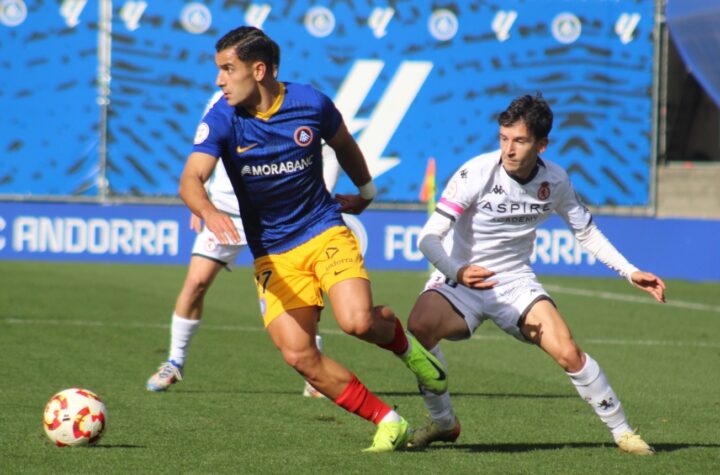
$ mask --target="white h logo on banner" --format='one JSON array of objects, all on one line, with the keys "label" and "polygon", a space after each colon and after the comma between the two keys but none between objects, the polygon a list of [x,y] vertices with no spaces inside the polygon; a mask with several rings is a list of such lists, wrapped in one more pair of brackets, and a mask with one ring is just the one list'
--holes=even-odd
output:
[{"label": "white h logo on banner", "polygon": [[492,21],[492,29],[495,33],[498,41],[503,42],[510,38],[510,34],[509,33],[517,17],[517,12],[513,10],[507,11],[499,10]]},{"label": "white h logo on banner", "polygon": [[79,23],[79,17],[86,6],[87,0],[64,0],[61,5],[60,10],[60,14],[65,20],[66,25],[71,28],[76,27]]},{"label": "white h logo on banner", "polygon": [[376,7],[373,10],[368,20],[368,25],[373,32],[373,35],[377,38],[382,38],[387,34],[386,29],[393,16],[394,16],[395,10],[391,7],[384,8]]},{"label": "white h logo on banner", "polygon": [[133,31],[139,28],[139,22],[143,14],[147,7],[147,3],[143,1],[127,1],[120,11],[120,15],[128,30]]},{"label": "white h logo on banner", "polygon": [[378,77],[385,64],[382,60],[357,60],[339,89],[334,101],[344,118],[349,131],[353,135],[360,133],[356,140],[365,157],[371,174],[375,178],[400,163],[399,157],[383,157],[382,154],[424,83],[433,66],[433,62],[423,61],[403,61],[368,119],[356,117],[361,106]]},{"label": "white h logo on banner", "polygon": [[623,13],[618,19],[615,25],[615,31],[623,44],[627,44],[633,40],[633,35],[637,26],[641,19],[641,15],[637,13]]},{"label": "white h logo on banner", "polygon": [[272,9],[270,5],[266,4],[258,4],[252,3],[246,11],[245,16],[245,21],[247,25],[255,27],[261,29],[263,25],[270,13]]}]

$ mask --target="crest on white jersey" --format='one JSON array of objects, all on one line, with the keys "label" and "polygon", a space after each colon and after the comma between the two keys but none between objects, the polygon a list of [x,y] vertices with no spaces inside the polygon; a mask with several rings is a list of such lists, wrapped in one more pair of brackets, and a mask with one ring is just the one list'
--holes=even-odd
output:
[{"label": "crest on white jersey", "polygon": [[447,186],[445,192],[443,196],[447,197],[448,198],[454,198],[457,192],[457,182],[453,179]]},{"label": "crest on white jersey", "polygon": [[538,198],[539,199],[544,201],[548,199],[550,196],[551,192],[549,184],[549,182],[545,181],[541,183],[541,184],[537,194]]}]

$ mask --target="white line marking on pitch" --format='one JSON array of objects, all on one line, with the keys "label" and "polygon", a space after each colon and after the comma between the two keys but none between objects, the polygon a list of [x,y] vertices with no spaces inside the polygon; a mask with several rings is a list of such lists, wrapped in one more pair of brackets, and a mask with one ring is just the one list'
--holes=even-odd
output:
[{"label": "white line marking on pitch", "polygon": [[[2,323],[13,325],[46,325],[127,328],[150,328],[168,330],[169,324],[123,322],[121,323],[96,321],[72,320],[4,318],[0,319]],[[607,339],[584,339],[584,343],[604,345],[647,346],[711,348],[713,349],[720,348],[720,342],[690,341],[660,340],[635,340]],[[263,326],[241,326],[215,325],[204,323],[203,329],[214,331],[265,332]],[[516,341],[511,337],[502,334],[494,335],[480,335],[472,335],[471,340],[502,342]],[[320,332],[324,335],[345,335],[341,330],[333,329],[324,329]]]},{"label": "white line marking on pitch", "polygon": [[[543,285],[548,291],[603,299],[608,300],[622,301],[650,305],[661,305],[648,295],[630,295],[626,294],[567,287],[548,284],[549,285]],[[709,305],[700,303],[677,300],[669,300],[663,305],[679,308],[720,313],[720,306]]]}]

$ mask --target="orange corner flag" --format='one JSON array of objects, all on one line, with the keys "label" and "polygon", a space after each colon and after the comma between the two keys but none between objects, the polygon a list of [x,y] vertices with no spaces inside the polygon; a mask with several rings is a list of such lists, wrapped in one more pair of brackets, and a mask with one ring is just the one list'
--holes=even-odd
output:
[{"label": "orange corner flag", "polygon": [[429,157],[424,178],[419,197],[420,201],[428,204],[428,213],[432,213],[435,207],[436,185],[436,166],[434,157]]},{"label": "orange corner flag", "polygon": [[[425,175],[421,189],[419,198],[421,202],[427,203],[427,213],[429,217],[434,212],[436,205],[436,166],[434,157],[429,157],[427,165]],[[434,267],[428,261],[428,272],[431,273],[434,271]]]}]

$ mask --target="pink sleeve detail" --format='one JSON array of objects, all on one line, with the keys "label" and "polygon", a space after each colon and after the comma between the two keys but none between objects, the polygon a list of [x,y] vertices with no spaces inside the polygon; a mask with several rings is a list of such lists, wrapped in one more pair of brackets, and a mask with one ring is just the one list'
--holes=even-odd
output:
[{"label": "pink sleeve detail", "polygon": [[461,206],[442,197],[441,198],[439,202],[440,205],[444,205],[444,207],[446,207],[451,211],[458,215],[462,214],[464,210]]}]

